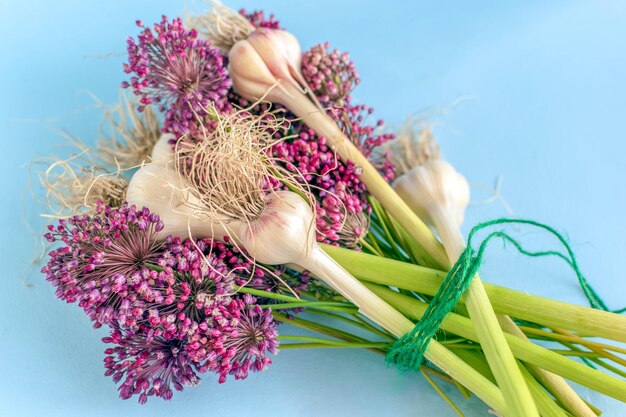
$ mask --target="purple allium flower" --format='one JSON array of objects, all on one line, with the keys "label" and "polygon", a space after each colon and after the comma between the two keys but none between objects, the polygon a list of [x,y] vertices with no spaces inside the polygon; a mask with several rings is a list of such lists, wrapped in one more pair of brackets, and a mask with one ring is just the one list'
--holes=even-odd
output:
[{"label": "purple allium flower", "polygon": [[192,361],[186,349],[186,342],[182,340],[167,340],[160,337],[147,337],[142,333],[114,328],[109,337],[102,338],[103,342],[117,345],[104,351],[106,355],[104,362],[106,370],[105,375],[112,376],[115,382],[123,381],[119,387],[120,397],[126,399],[138,394],[140,403],[144,404],[150,396],[157,396],[169,401],[173,394],[172,387],[181,392],[184,386],[195,386],[200,380],[197,373],[198,365]]},{"label": "purple allium flower", "polygon": [[329,53],[329,43],[316,45],[302,55],[302,74],[304,78],[313,92],[318,98],[321,104],[325,106],[338,105],[343,105],[356,85],[359,84],[360,80],[354,64],[351,60],[347,52],[341,53],[336,49]]},{"label": "purple allium flower", "polygon": [[271,362],[267,353],[277,353],[277,331],[270,310],[261,310],[254,297],[234,293],[233,282],[235,276],[240,281],[249,266],[243,256],[237,254],[227,245],[207,239],[197,240],[169,237],[164,245],[161,254],[154,262],[159,270],[144,268],[141,273],[146,277],[133,287],[137,299],[142,301],[142,317],[131,327],[115,321],[109,322],[113,332],[102,341],[116,345],[106,350],[105,367],[107,376],[112,376],[115,382],[122,382],[119,388],[121,398],[126,399],[139,394],[139,403],[145,403],[148,397],[153,395],[169,400],[173,393],[172,387],[177,390],[199,382],[199,374],[208,371],[218,373],[220,382],[224,382],[228,375],[234,375],[236,379],[245,378],[250,370],[255,371],[265,369]]},{"label": "purple allium flower", "polygon": [[274,14],[270,14],[266,19],[265,14],[262,10],[255,10],[249,13],[246,12],[245,9],[240,9],[239,13],[243,16],[256,28],[260,28],[281,29],[279,22],[275,18]]},{"label": "purple allium flower", "polygon": [[218,111],[226,111],[231,107],[226,97],[231,83],[221,55],[218,49],[212,48],[210,42],[199,39],[196,30],[185,30],[181,18],[174,18],[171,23],[164,15],[161,22],[154,25],[154,32],[138,21],[137,25],[143,29],[136,41],[132,37],[127,40],[129,60],[124,66],[125,73],[134,73],[129,82],[122,83],[122,87],[131,87],[140,98],[141,107],[158,102],[160,110],[167,114],[163,130],[174,134],[179,137],[193,130],[198,121],[206,118],[208,108],[213,104]]},{"label": "purple allium flower", "polygon": [[65,245],[50,252],[50,259],[42,271],[55,288],[57,297],[68,302],[77,302],[94,322],[96,327],[115,319],[131,323],[139,312],[134,310],[134,304],[137,300],[133,288],[145,278],[145,265],[157,259],[161,245],[155,241],[155,234],[164,227],[156,214],[152,213],[146,208],[139,210],[125,203],[115,210],[98,201],[95,214],[91,215],[75,216],[66,220],[60,220],[57,226],[50,225],[45,237],[50,242],[60,241]]},{"label": "purple allium flower", "polygon": [[278,345],[276,325],[269,309],[263,310],[256,302],[255,298],[246,294],[241,298],[233,301],[229,309],[230,314],[229,333],[218,343],[211,343],[212,351],[209,355],[209,359],[204,367],[218,374],[220,383],[225,382],[229,374],[238,379],[245,379],[250,371],[261,371],[271,364],[271,360],[267,355],[267,351],[274,354],[278,353]]},{"label": "purple allium flower", "polygon": [[395,138],[395,134],[391,133],[377,133],[376,130],[382,127],[384,123],[382,119],[378,119],[374,125],[366,124],[367,117],[373,113],[374,109],[365,105],[356,105],[348,104],[340,108],[328,109],[340,127],[359,149],[379,171],[388,182],[392,182],[395,177],[394,168],[393,164],[389,161],[386,155],[377,153],[381,145]]},{"label": "purple allium flower", "polygon": [[162,268],[163,279],[155,280],[156,286],[160,288],[162,296],[149,306],[148,313],[148,321],[151,328],[158,334],[168,338],[181,337],[189,332],[195,323],[201,323],[219,309],[228,305],[234,292],[233,281],[233,275],[237,273],[228,269],[222,258],[220,248],[216,248],[209,239],[199,240],[187,239],[183,241],[177,237],[168,237],[163,253],[156,263]]},{"label": "purple allium flower", "polygon": [[[297,138],[278,142],[272,148],[273,156],[280,160],[288,170],[302,175],[302,179],[310,185],[312,193],[316,196],[316,211],[318,240],[327,243],[350,247],[354,247],[368,230],[369,207],[365,185],[360,181],[360,169],[350,162],[346,163],[340,160],[328,145],[325,138],[317,136],[315,132],[301,122],[293,122],[293,128]],[[366,118],[373,110],[362,105],[356,106],[347,104],[342,107],[329,109],[329,113],[337,122],[340,127],[355,144],[374,164],[388,180],[393,180],[393,167],[387,160],[376,153],[378,146],[394,137],[390,134],[377,134],[375,129],[383,123],[379,121],[373,126],[366,124]]]}]

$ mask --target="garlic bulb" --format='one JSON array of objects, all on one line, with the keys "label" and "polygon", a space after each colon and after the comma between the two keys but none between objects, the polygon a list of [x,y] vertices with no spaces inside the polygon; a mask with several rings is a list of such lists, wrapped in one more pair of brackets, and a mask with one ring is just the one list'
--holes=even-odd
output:
[{"label": "garlic bulb", "polygon": [[397,178],[392,184],[393,189],[424,222],[438,231],[445,247],[450,263],[453,264],[465,247],[459,228],[463,222],[466,209],[470,199],[470,191],[468,181],[449,163],[440,158],[440,150],[429,128],[414,132],[409,126],[399,133],[395,140],[385,145],[385,150],[390,156],[390,160],[396,167]]},{"label": "garlic bulb", "polygon": [[191,192],[191,185],[185,182],[173,167],[174,157],[170,141],[174,136],[170,134],[164,134],[156,143],[152,151],[151,158],[154,162],[143,166],[133,175],[127,190],[126,199],[130,204],[134,204],[138,207],[146,206],[158,213],[165,227],[157,233],[157,239],[165,239],[168,235],[181,236],[188,236],[191,232],[194,237],[215,237],[220,240],[228,235],[228,231],[217,222],[212,222],[202,213],[198,209],[201,203]]},{"label": "garlic bulb", "polygon": [[[207,237],[220,240],[227,236],[258,261],[268,264],[295,264],[321,279],[358,307],[362,314],[399,338],[412,330],[415,324],[384,301],[351,275],[320,248],[316,240],[314,214],[307,202],[299,195],[291,191],[270,192],[266,194],[264,203],[256,218],[245,221],[212,215],[198,195],[194,185],[187,182],[176,169],[174,156],[164,157],[162,144],[170,139],[164,137],[154,151],[156,163],[143,166],[135,174],[129,185],[128,200],[138,206],[146,206],[161,216],[164,226],[159,237],[163,238],[170,234],[182,236]],[[482,397],[494,408],[502,411],[505,407],[495,386],[439,343],[433,339],[429,345],[425,355],[429,360]]]},{"label": "garlic bulb", "polygon": [[229,70],[235,90],[244,97],[253,101],[263,99],[284,104],[295,98],[294,89],[298,90],[305,84],[300,71],[301,63],[301,53],[300,46],[296,38],[288,32],[282,30],[263,28],[258,28],[245,39],[234,44],[229,54]]},{"label": "garlic bulb", "polygon": [[431,213],[437,210],[444,210],[454,217],[457,227],[463,223],[465,211],[470,199],[470,192],[469,185],[464,176],[457,172],[451,164],[442,160],[431,160],[416,166],[396,179],[392,186],[401,198],[428,224],[433,225],[434,222]]},{"label": "garlic bulb", "polygon": [[262,263],[271,264],[284,264],[289,263],[302,264],[309,255],[312,249],[317,246],[315,228],[315,222],[313,212],[305,200],[295,193],[290,191],[280,191],[268,195],[268,199],[261,216],[247,227],[241,228],[237,237],[253,258]]},{"label": "garlic bulb", "polygon": [[170,141],[175,139],[174,135],[170,133],[166,133],[161,135],[154,145],[151,152],[150,156],[150,160],[154,163],[161,163],[165,164],[171,161],[173,157],[172,150],[172,145]]},{"label": "garlic bulb", "polygon": [[[434,227],[439,233],[451,265],[455,263],[467,246],[460,229],[470,197],[469,185],[464,177],[454,169],[452,165],[439,159],[439,149],[429,130],[419,134],[421,140],[414,142],[414,134],[403,132],[387,147],[400,174],[393,184],[393,188],[416,213],[429,225]],[[539,416],[529,390],[507,342],[480,278],[476,274],[466,293],[466,304],[469,315],[475,325],[478,336],[488,362],[513,416]]]}]

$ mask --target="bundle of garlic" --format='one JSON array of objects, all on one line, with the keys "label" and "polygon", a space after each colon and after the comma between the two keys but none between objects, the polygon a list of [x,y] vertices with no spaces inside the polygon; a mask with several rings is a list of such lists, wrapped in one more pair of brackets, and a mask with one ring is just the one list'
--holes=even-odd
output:
[{"label": "bundle of garlic", "polygon": [[[45,186],[55,192],[56,213],[72,213],[45,236],[52,242],[60,241],[44,270],[60,298],[80,305],[97,326],[109,326],[106,371],[119,385],[122,399],[137,394],[141,403],[153,394],[169,400],[174,389],[196,384],[201,374],[215,371],[223,383],[230,374],[238,380],[269,365],[279,343],[282,349],[337,347],[370,349],[386,355],[387,362],[420,372],[460,415],[430,375],[455,383],[463,393],[472,392],[502,416],[595,416],[599,412],[571,388],[566,379],[626,402],[626,373],[615,365],[625,366],[624,349],[594,339],[626,342],[626,317],[609,312],[582,275],[566,242],[550,227],[531,221],[501,219],[474,227],[466,243],[460,230],[469,198],[468,182],[441,155],[429,130],[380,133],[365,121],[370,108],[352,104],[351,91],[360,80],[349,57],[320,44],[303,54],[296,38],[260,13],[236,13],[217,3],[207,15],[194,17],[187,23],[165,18],[152,29],[143,26],[137,40],[129,38],[126,72],[133,75],[123,85],[139,96],[138,112],[126,104],[130,124],[114,118],[112,138],[102,141],[85,173],[98,171],[73,188],[49,175],[55,165],[42,177]],[[565,259],[576,273],[593,308],[572,305],[482,283],[476,272],[490,239],[503,238],[531,256],[557,255]],[[474,245],[479,230],[513,223],[536,227],[557,235],[566,250],[531,253],[501,229]],[[277,334],[279,321],[311,331],[311,337]],[[162,135],[156,135],[154,109],[163,113]],[[564,350],[549,349],[534,341],[562,343]],[[599,371],[593,364],[606,368],[620,378]],[[105,178],[112,180],[110,187],[97,186]],[[334,325],[318,323],[318,316]],[[353,328],[370,336],[354,335]],[[584,364],[567,356],[581,357]]]}]

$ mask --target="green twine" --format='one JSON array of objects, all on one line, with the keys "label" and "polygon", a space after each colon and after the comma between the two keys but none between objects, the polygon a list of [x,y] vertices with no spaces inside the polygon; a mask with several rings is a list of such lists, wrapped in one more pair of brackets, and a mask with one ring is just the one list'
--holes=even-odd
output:
[{"label": "green twine", "polygon": [[[467,246],[449,272],[428,306],[422,318],[416,325],[412,331],[399,338],[393,345],[386,357],[387,365],[395,364],[402,369],[419,369],[427,346],[438,330],[444,318],[454,307],[462,295],[466,291],[481,265],[487,245],[494,237],[510,243],[521,253],[530,257],[556,256],[564,260],[574,271],[581,287],[592,308],[609,311],[608,307],[591,286],[581,272],[578,266],[574,253],[564,237],[552,227],[532,220],[502,218],[478,224],[472,229],[468,237]],[[521,244],[504,231],[496,231],[489,234],[481,243],[477,251],[472,246],[472,242],[476,233],[483,229],[496,225],[504,224],[520,224],[533,226],[548,232],[557,238],[564,248],[564,252],[555,250],[532,252],[523,248]],[[612,311],[620,314],[626,309]]]}]

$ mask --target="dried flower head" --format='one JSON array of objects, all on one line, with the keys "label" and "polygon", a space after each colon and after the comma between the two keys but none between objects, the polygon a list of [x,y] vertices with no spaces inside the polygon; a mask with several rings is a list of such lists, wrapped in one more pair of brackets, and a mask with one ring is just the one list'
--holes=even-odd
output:
[{"label": "dried flower head", "polygon": [[147,107],[140,114],[137,110],[137,104],[123,95],[119,104],[113,108],[105,112],[106,125],[101,134],[101,138],[97,145],[98,158],[111,167],[123,170],[134,168],[149,160],[154,145],[161,136],[161,131],[157,115],[151,106]]},{"label": "dried flower head", "polygon": [[157,396],[169,401],[173,394],[172,387],[180,392],[186,386],[196,386],[200,380],[197,373],[197,365],[191,359],[186,349],[186,342],[182,340],[166,340],[160,337],[148,337],[144,334],[114,326],[110,336],[103,338],[103,342],[116,345],[105,350],[106,355],[104,362],[106,369],[105,376],[112,376],[115,382],[123,381],[119,388],[121,399],[128,399],[134,395],[139,395],[139,403],[145,404],[149,396]]},{"label": "dried flower head", "polygon": [[[166,284],[168,288],[165,293],[171,296],[172,303],[163,303],[155,307],[153,314],[173,323],[177,321],[182,324],[182,335],[186,332],[187,322],[201,323],[216,307],[230,303],[230,298],[234,293],[234,279],[242,272],[227,266],[224,260],[226,250],[224,245],[207,239],[198,240],[194,239],[187,239],[183,240],[179,237],[168,237],[163,252],[156,263],[177,277]],[[169,319],[172,314],[175,318]]]},{"label": "dried flower head", "polygon": [[436,141],[429,126],[412,119],[409,119],[399,131],[395,139],[384,144],[382,149],[388,156],[388,160],[395,166],[395,175],[399,177],[418,165],[423,165],[429,161],[439,159],[441,154],[439,146]]},{"label": "dried flower head", "polygon": [[98,165],[89,154],[89,149],[76,140],[72,141],[80,151],[65,159],[52,157],[45,161],[38,161],[34,163],[47,163],[47,168],[43,171],[37,172],[38,179],[45,192],[45,205],[52,211],[46,216],[58,218],[69,217],[78,214],[93,213],[99,200],[111,207],[119,207],[124,200],[128,184],[127,180],[121,176],[119,171],[111,172]]},{"label": "dried flower head", "polygon": [[384,124],[383,120],[379,119],[372,125],[367,123],[368,117],[373,114],[374,109],[365,105],[356,105],[348,104],[340,108],[328,109],[337,123],[347,136],[370,161],[387,181],[392,181],[394,178],[394,166],[385,153],[382,146],[395,138],[395,134],[381,131]]},{"label": "dried flower head", "polygon": [[341,246],[351,248],[359,246],[361,241],[369,231],[369,214],[363,211],[359,211],[354,213],[347,213],[343,219],[343,223],[341,229],[336,232],[336,242]]},{"label": "dried flower head", "polygon": [[267,356],[268,352],[274,354],[278,353],[278,346],[276,324],[269,309],[262,310],[256,303],[256,299],[246,293],[241,299],[233,300],[230,310],[230,332],[219,344],[219,348],[214,350],[205,367],[220,376],[219,383],[225,382],[229,374],[238,379],[245,379],[250,371],[261,371],[271,364],[271,359]]},{"label": "dried flower head", "polygon": [[214,0],[210,11],[206,15],[190,17],[189,26],[197,29],[201,34],[226,55],[233,45],[237,42],[246,38],[256,28],[246,15],[237,12],[223,5],[218,1]]},{"label": "dried flower head", "polygon": [[[278,142],[272,148],[272,155],[289,171],[301,173],[300,180],[305,182],[315,197],[316,204],[318,240],[332,244],[337,244],[352,248],[369,229],[369,208],[365,185],[361,182],[359,169],[350,162],[345,163],[339,159],[327,143],[326,138],[320,136],[300,121],[293,123],[293,131],[297,134],[296,138]],[[382,124],[382,120],[373,125],[367,124],[367,117],[373,110],[363,105],[354,106],[347,103],[344,107],[329,109],[329,113],[347,135],[389,180],[393,179],[393,170],[384,153],[379,153],[379,146],[393,138],[393,135],[376,132]]]},{"label": "dried flower head", "polygon": [[354,64],[351,60],[347,52],[342,53],[337,50],[329,51],[329,43],[316,45],[302,55],[302,74],[309,87],[317,97],[321,104],[325,106],[342,106],[360,80]]},{"label": "dried flower head", "polygon": [[129,82],[121,83],[124,88],[132,87],[134,93],[140,96],[140,111],[147,105],[158,102],[160,110],[166,112],[164,131],[173,133],[178,137],[188,133],[192,124],[207,113],[206,109],[211,106],[220,111],[228,110],[229,106],[226,96],[231,84],[220,51],[212,46],[210,42],[198,39],[196,30],[185,30],[181,18],[173,19],[171,24],[164,15],[162,21],[154,26],[154,32],[139,21],[137,23],[143,30],[138,36],[138,40],[128,38],[128,50],[129,62],[123,66],[126,73],[134,73]]}]

